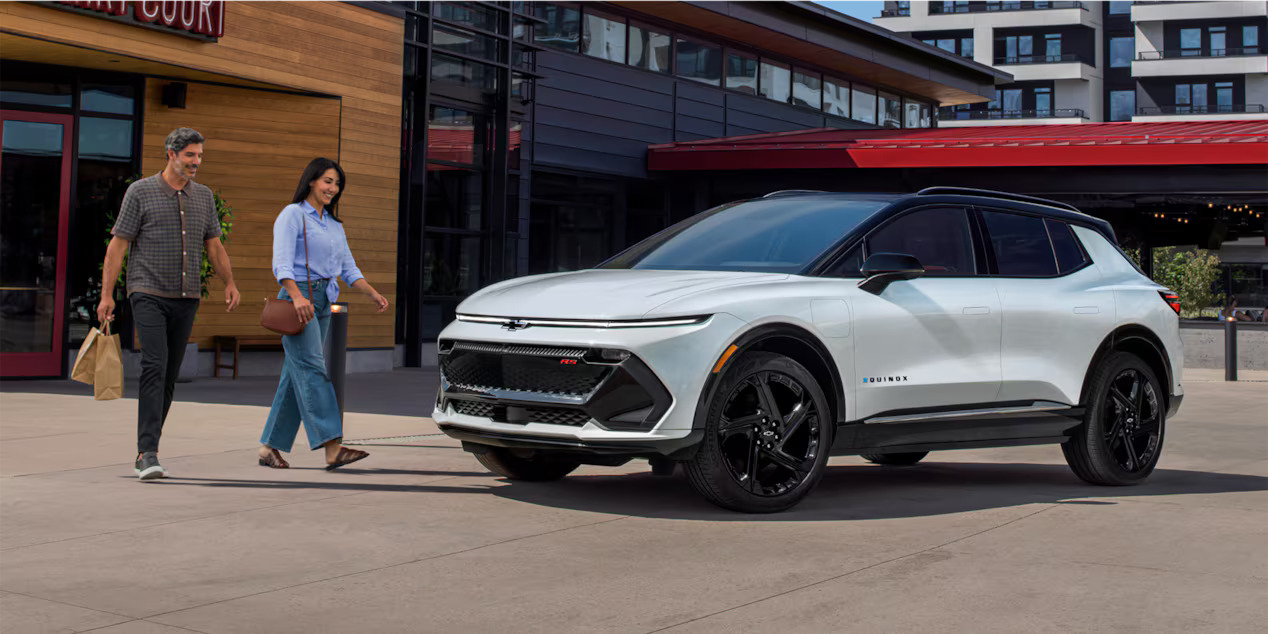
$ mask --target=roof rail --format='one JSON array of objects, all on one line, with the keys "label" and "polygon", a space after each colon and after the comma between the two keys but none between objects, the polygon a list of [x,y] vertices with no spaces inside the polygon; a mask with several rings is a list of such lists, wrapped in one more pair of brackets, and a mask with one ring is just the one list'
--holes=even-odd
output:
[{"label": "roof rail", "polygon": [[788,190],[780,190],[769,193],[761,197],[764,199],[769,198],[773,198],[788,195],[793,195],[807,193],[826,193],[822,190],[796,189],[790,189]]},{"label": "roof rail", "polygon": [[938,186],[921,189],[916,195],[936,195],[943,194],[979,196],[1023,202],[1036,203],[1082,213],[1078,208],[1066,203],[1035,197],[992,190],[958,187]]}]

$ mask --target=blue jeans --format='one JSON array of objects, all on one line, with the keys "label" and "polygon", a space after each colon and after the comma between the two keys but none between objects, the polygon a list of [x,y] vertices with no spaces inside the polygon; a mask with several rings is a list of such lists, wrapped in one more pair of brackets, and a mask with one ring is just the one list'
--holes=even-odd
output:
[{"label": "blue jeans", "polygon": [[[331,317],[329,300],[326,295],[326,280],[312,282],[312,289],[315,317],[300,334],[283,336],[282,341],[285,354],[285,362],[277,390],[261,439],[263,445],[285,452],[290,452],[302,419],[311,449],[316,449],[329,441],[342,437],[342,422],[333,385],[327,373],[324,355],[324,343]],[[301,294],[308,295],[306,284],[300,283]],[[278,298],[289,299],[287,291],[282,289]]]}]

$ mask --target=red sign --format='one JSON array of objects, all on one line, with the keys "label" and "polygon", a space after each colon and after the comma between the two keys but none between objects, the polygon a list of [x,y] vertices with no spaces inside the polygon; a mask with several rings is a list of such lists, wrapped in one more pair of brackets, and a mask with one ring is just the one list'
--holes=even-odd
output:
[{"label": "red sign", "polygon": [[225,0],[146,0],[138,1],[116,0],[89,0],[85,1],[57,0],[56,5],[85,12],[99,14],[117,20],[145,26],[155,27],[175,34],[208,39],[218,38],[224,36]]}]

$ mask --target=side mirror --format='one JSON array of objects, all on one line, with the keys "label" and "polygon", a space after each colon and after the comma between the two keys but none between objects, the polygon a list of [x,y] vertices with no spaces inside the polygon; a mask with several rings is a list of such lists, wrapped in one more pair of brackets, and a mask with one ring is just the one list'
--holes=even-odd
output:
[{"label": "side mirror", "polygon": [[876,253],[867,258],[863,265],[862,269],[865,279],[857,285],[860,289],[879,296],[891,282],[918,278],[925,273],[925,269],[916,257],[907,254],[887,253]]}]

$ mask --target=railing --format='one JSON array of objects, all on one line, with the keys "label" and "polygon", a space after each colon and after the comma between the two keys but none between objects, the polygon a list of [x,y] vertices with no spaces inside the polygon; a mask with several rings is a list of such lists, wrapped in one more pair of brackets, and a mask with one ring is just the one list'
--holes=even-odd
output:
[{"label": "railing", "polygon": [[956,110],[942,107],[939,114],[940,120],[982,120],[1015,119],[1066,118],[1086,118],[1084,111],[1080,109],[1041,109],[1019,110]]},{"label": "railing", "polygon": [[1075,53],[1064,53],[1056,55],[1024,55],[1009,57],[997,57],[993,60],[995,65],[1023,64],[1039,64],[1073,62],[1078,62],[1090,64],[1083,56]]},{"label": "railing", "polygon": [[1264,104],[1209,104],[1207,105],[1181,105],[1146,107],[1138,107],[1137,114],[1142,116],[1157,115],[1210,114],[1247,113],[1262,113],[1266,112]]},{"label": "railing", "polygon": [[1256,46],[1242,47],[1218,49],[1169,49],[1161,51],[1143,51],[1138,54],[1136,59],[1140,61],[1185,58],[1239,57],[1244,56],[1255,56],[1268,54],[1263,47]]},{"label": "railing", "polygon": [[905,8],[889,9],[882,10],[880,17],[910,17],[910,7]]},{"label": "railing", "polygon": [[1006,2],[987,2],[983,4],[954,4],[938,2],[930,2],[928,9],[929,15],[1013,11],[1038,10],[1075,8],[1077,9],[1088,10],[1082,2],[1061,0],[1025,2],[1012,1]]}]

